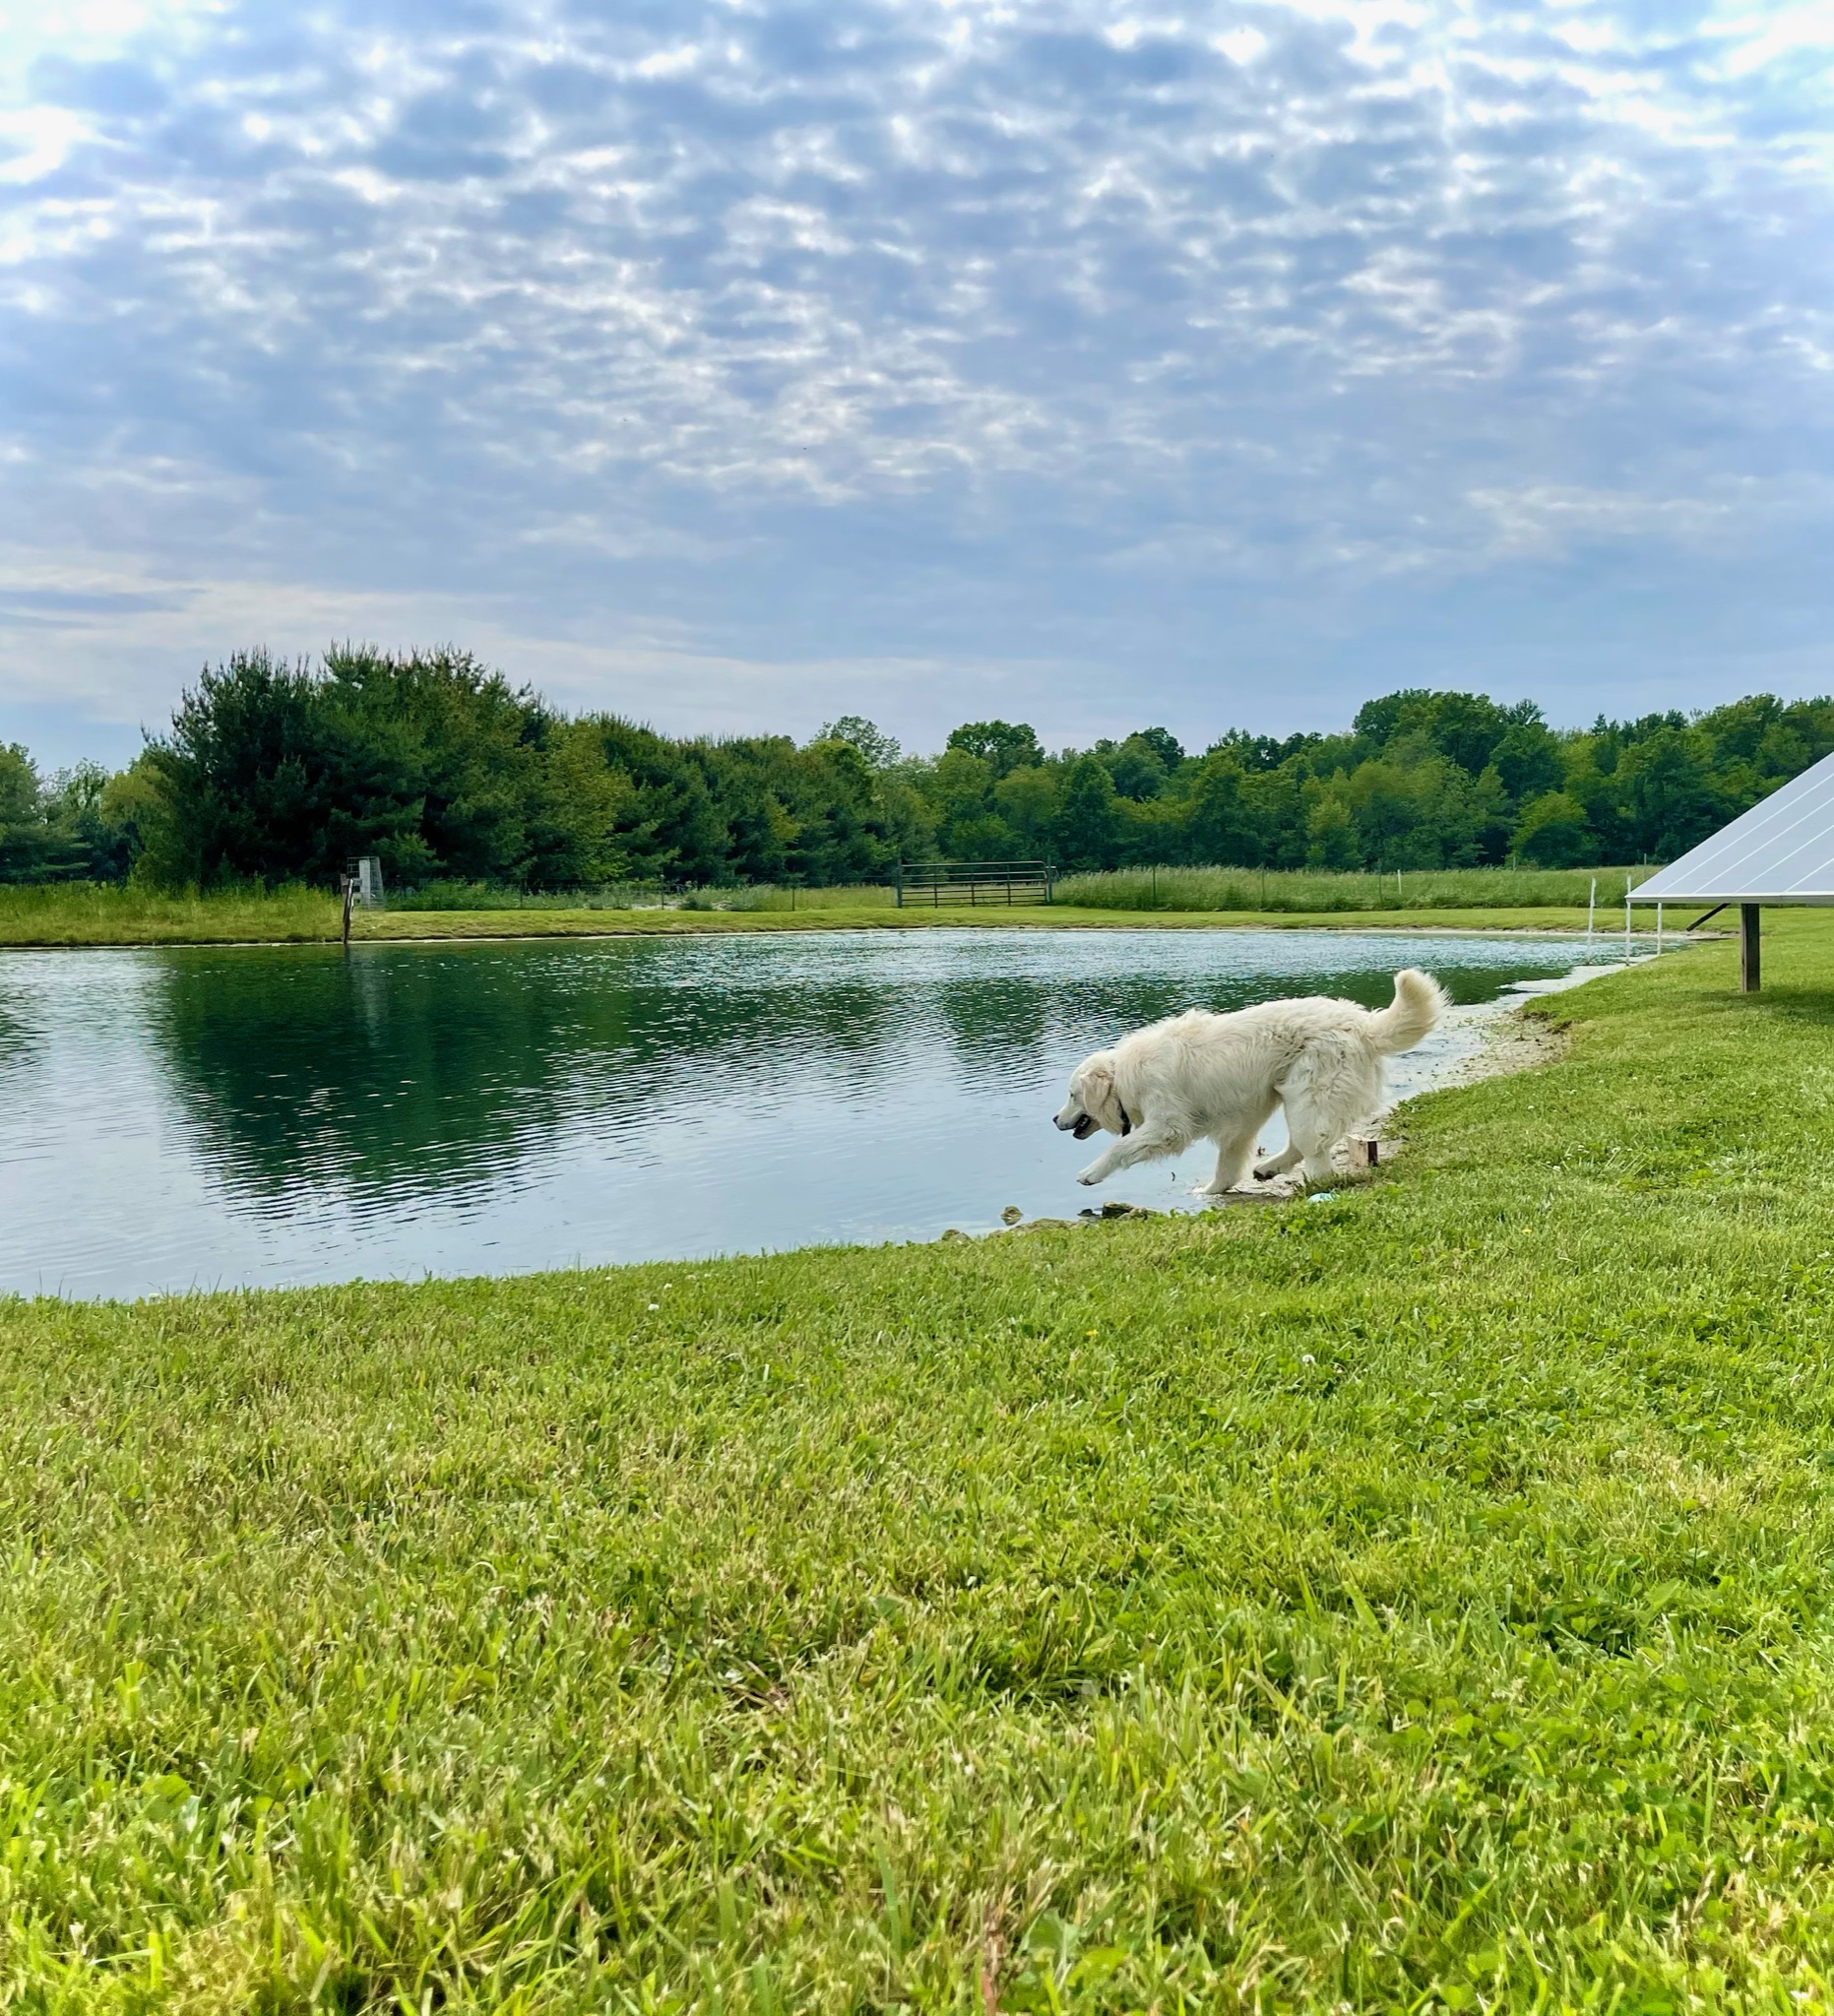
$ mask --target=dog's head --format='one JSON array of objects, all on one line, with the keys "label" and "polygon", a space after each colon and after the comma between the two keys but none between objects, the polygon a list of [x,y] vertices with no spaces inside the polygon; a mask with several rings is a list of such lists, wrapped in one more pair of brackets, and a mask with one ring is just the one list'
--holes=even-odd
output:
[{"label": "dog's head", "polygon": [[1053,1125],[1082,1141],[1099,1128],[1121,1135],[1130,1131],[1130,1125],[1115,1089],[1111,1052],[1098,1052],[1083,1061],[1072,1074],[1068,1101],[1054,1117]]}]

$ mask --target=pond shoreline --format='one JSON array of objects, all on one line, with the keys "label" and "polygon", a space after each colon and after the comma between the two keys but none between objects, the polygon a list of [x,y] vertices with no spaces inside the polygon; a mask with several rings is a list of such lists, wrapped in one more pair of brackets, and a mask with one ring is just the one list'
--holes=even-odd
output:
[{"label": "pond shoreline", "polygon": [[[1584,923],[1561,912],[1525,921],[1517,911],[1508,924],[1480,921],[1486,913],[1377,911],[1244,913],[1070,911],[1066,909],[1014,914],[968,909],[928,912],[661,913],[654,922],[619,913],[626,920],[611,925],[598,921],[601,914],[551,913],[554,922],[539,926],[522,913],[381,913],[391,921],[414,917],[416,929],[392,929],[373,916],[358,918],[351,945],[424,945],[622,940],[664,937],[972,929],[1024,932],[1147,930],[1185,931],[1338,931],[1526,940],[1581,936]],[[279,946],[339,946],[338,934],[289,934],[267,937],[222,936],[176,932],[141,937],[0,937],[0,951],[138,950],[162,948],[270,949]],[[1698,943],[1727,938],[1730,931],[1665,932],[1668,941]],[[1632,945],[1654,944],[1656,932],[1640,928],[1631,934]],[[1622,944],[1621,930],[1597,933],[1600,945]],[[451,927],[419,923],[421,917],[452,917]]]},{"label": "pond shoreline", "polygon": [[[1010,1204],[1034,1215],[1096,1200],[1072,1183],[1082,1159],[1046,1124],[1076,1059],[1124,1031],[1197,1005],[1224,1012],[1259,999],[1324,994],[1383,1004],[1398,966],[1426,966],[1465,1003],[1489,1002],[1509,981],[1560,975],[1596,955],[1583,940],[1362,931],[942,930],[681,934],[562,941],[427,941],[342,955],[334,948],[100,949],[87,962],[0,955],[0,1285],[83,1296],[203,1286],[275,1286],[362,1275],[464,1274],[933,1236],[951,1224],[992,1226]],[[1107,1192],[1151,1207],[1179,1201],[1201,1171],[1176,1161],[1130,1172]],[[1391,1097],[1404,1097],[1435,1061],[1476,1047],[1475,1035],[1451,1032],[1390,1074]],[[112,1182],[148,1200],[126,1227],[98,1200]]]}]

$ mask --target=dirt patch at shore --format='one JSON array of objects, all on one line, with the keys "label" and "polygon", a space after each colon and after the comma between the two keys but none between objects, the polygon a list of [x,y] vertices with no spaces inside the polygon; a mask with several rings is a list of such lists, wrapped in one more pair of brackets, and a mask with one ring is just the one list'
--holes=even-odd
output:
[{"label": "dirt patch at shore", "polygon": [[1525,1008],[1517,1008],[1506,1014],[1485,1018],[1482,1044],[1475,1052],[1452,1063],[1434,1089],[1466,1085],[1534,1068],[1560,1059],[1570,1044],[1564,1026],[1556,1025]]}]

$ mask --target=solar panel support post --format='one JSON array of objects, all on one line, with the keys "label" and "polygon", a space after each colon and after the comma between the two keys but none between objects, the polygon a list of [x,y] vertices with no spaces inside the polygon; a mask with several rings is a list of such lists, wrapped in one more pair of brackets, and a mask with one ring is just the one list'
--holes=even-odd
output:
[{"label": "solar panel support post", "polygon": [[1739,907],[1740,928],[1740,992],[1754,993],[1760,990],[1760,905],[1742,903]]}]

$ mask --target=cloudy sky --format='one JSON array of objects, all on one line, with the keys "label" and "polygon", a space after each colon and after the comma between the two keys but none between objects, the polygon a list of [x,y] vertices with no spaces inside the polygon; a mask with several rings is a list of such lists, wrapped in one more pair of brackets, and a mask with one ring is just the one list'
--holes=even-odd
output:
[{"label": "cloudy sky", "polygon": [[203,662],[252,644],[304,654],[335,638],[468,644],[568,708],[610,707],[672,730],[793,729],[857,710],[923,747],[968,715],[1028,718],[1052,743],[1160,721],[1200,745],[1223,725],[1326,726],[1396,684],[1448,683],[1540,700],[1556,723],[1834,682],[1834,7],[1632,0],[1534,6],[1477,0],[624,0],[0,1],[0,739],[24,738],[48,761],[128,757]]}]

